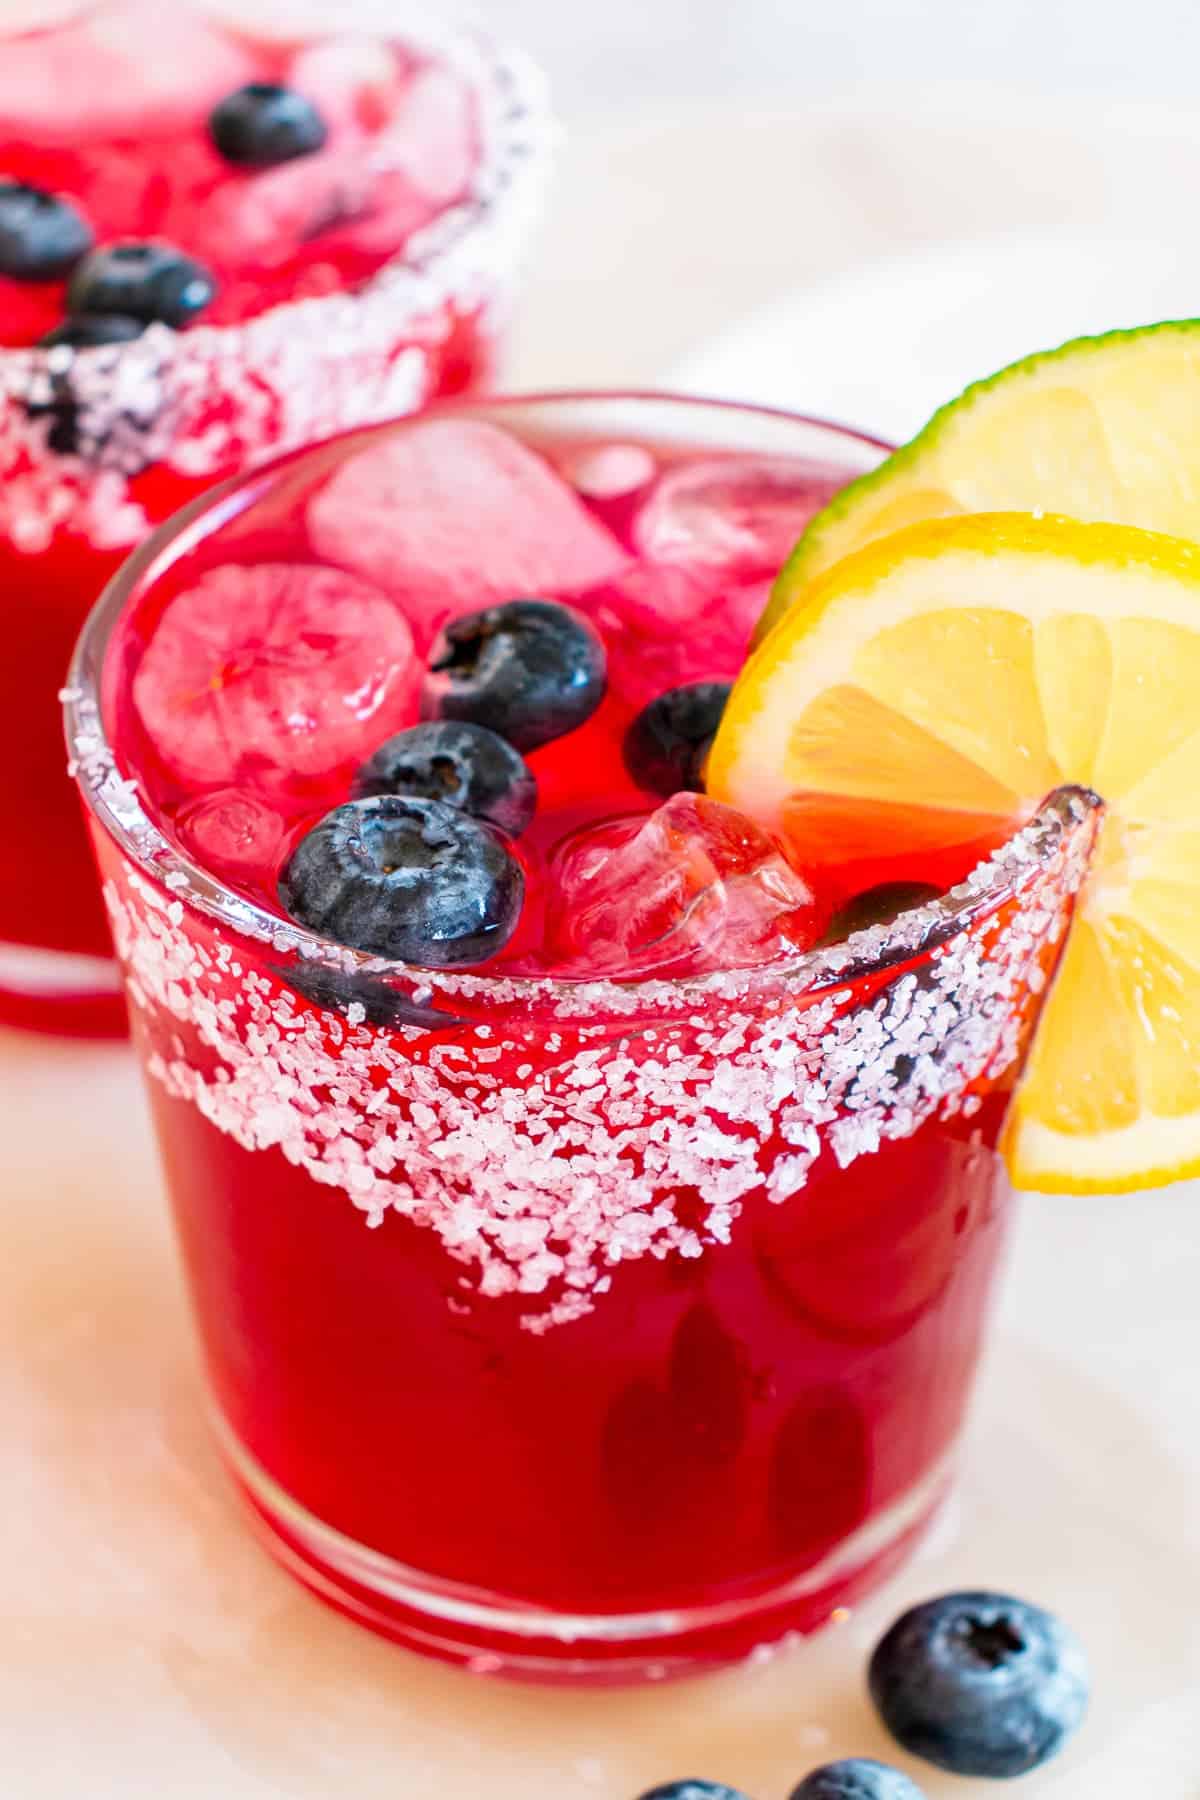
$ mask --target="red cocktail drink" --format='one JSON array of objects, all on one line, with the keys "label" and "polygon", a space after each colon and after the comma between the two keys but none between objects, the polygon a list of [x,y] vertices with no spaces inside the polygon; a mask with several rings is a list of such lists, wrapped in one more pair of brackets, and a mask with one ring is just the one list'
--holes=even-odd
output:
[{"label": "red cocktail drink", "polygon": [[[401,1641],[486,1670],[614,1678],[685,1671],[820,1624],[893,1565],[938,1504],[951,1472],[1011,1203],[996,1142],[1095,829],[1089,798],[1064,790],[1009,839],[921,867],[896,861],[808,867],[703,792],[703,734],[681,734],[739,667],[771,573],[816,505],[879,454],[867,440],[783,415],[669,399],[584,397],[465,406],[337,441],[228,488],[158,537],[116,582],[86,631],[69,692],[69,734],[95,837],[229,1462],[277,1554],[326,1599]],[[437,796],[413,804],[450,835],[396,901],[400,839],[359,890],[363,847],[390,802],[371,787],[423,714],[443,723],[469,690],[478,702],[505,619],[535,598],[569,645],[602,647],[578,719],[533,742],[582,664],[542,676],[531,638],[504,716],[536,784],[473,800],[482,825]],[[381,925],[372,896],[429,935],[423,965],[353,945]],[[496,876],[478,919],[503,926],[468,957],[451,907]],[[343,864],[315,864],[348,814],[363,823]],[[458,771],[448,750],[426,768],[449,796]],[[490,638],[466,657],[471,618],[486,616]],[[327,911],[321,932],[302,922],[315,894]]]},{"label": "red cocktail drink", "polygon": [[524,63],[466,32],[406,21],[403,42],[364,35],[343,11],[322,36],[236,21],[236,9],[132,0],[59,7],[56,23],[0,39],[0,576],[5,596],[5,654],[0,671],[0,843],[0,1018],[50,1029],[100,1030],[120,1027],[119,985],[74,795],[62,776],[56,696],[83,618],[104,583],[147,531],[215,480],[326,433],[398,413],[478,384],[487,374],[498,317],[541,178],[545,124],[539,82]]}]

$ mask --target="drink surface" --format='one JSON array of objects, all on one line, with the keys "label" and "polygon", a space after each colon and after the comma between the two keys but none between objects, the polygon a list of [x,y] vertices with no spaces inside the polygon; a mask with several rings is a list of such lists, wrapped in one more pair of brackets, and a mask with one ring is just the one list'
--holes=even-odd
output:
[{"label": "drink surface", "polygon": [[[95,248],[148,240],[172,246],[202,264],[215,290],[195,316],[214,326],[243,320],[281,302],[339,292],[373,274],[443,210],[466,198],[481,154],[479,94],[460,70],[417,45],[347,34],[307,40],[255,32],[254,22],[208,16],[201,5],[157,6],[150,0],[100,0],[69,13],[56,28],[6,37],[0,62],[0,166],[5,182],[32,188],[65,204]],[[36,249],[5,255],[7,240],[0,242],[0,342],[33,345],[67,313],[71,268],[29,266]],[[242,135],[219,126],[232,97],[265,86],[287,90],[282,127],[255,127],[253,101],[242,100]]]},{"label": "drink surface", "polygon": [[5,377],[0,413],[0,553],[6,653],[0,675],[0,743],[9,775],[0,798],[0,1015],[39,1024],[117,1023],[117,997],[58,995],[22,969],[28,952],[110,953],[74,799],[64,779],[54,698],[84,615],[124,556],[145,533],[209,484],[277,451],[480,384],[490,371],[496,322],[537,197],[545,129],[540,83],[523,61],[468,33],[406,15],[402,40],[356,29],[353,18],[289,33],[279,21],[252,28],[227,8],[104,0],[56,10],[53,22],[0,38],[0,355]]},{"label": "drink surface", "polygon": [[[255,509],[175,563],[126,623],[118,698],[121,754],[163,826],[188,856],[256,903],[288,917],[279,891],[298,849],[324,816],[359,793],[369,759],[438,708],[427,671],[448,631],[485,608],[532,599],[587,623],[605,666],[603,694],[577,725],[525,750],[537,797],[531,819],[501,836],[525,881],[520,917],[506,944],[464,960],[486,974],[631,977],[680,976],[787,961],[826,934],[838,908],[879,883],[923,882],[926,895],[962,876],[981,853],[975,844],[929,868],[893,864],[882,845],[877,866],[799,866],[748,819],[703,797],[701,755],[684,771],[670,766],[670,752],[688,726],[668,718],[657,761],[645,744],[645,727],[675,695],[701,693],[700,753],[719,716],[721,692],[737,673],[775,572],[804,523],[845,481],[845,469],[819,459],[743,454],[722,447],[551,436],[525,425],[449,413],[366,443],[351,439],[287,485],[287,504]],[[566,650],[546,675],[541,705],[551,707],[572,677]]]},{"label": "drink surface", "polygon": [[[704,737],[649,739],[637,722],[684,683],[715,691],[736,672],[772,572],[811,510],[874,451],[831,429],[692,402],[586,397],[457,407],[320,447],[231,492],[184,525],[115,588],[85,640],[72,731],[210,1370],[230,1464],[285,1560],[329,1600],[405,1642],[482,1668],[592,1675],[677,1671],[743,1654],[762,1639],[814,1628],[897,1561],[942,1493],[961,1426],[1011,1202],[997,1137],[1083,868],[1094,822],[1082,802],[1062,796],[949,897],[914,905],[964,871],[943,867],[795,865],[755,827],[700,794]],[[505,715],[536,779],[536,809],[509,745],[494,842],[523,869],[524,901],[513,933],[495,954],[399,964],[347,947],[360,915],[320,941],[287,916],[297,857],[328,813],[398,766],[393,752],[430,700],[425,667],[474,613],[534,598],[606,664],[602,698],[586,665],[587,716],[540,744],[526,716]]]}]

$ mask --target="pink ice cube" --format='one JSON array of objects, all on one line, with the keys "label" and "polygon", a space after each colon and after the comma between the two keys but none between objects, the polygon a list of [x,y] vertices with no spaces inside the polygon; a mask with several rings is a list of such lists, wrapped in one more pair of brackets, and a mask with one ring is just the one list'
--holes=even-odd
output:
[{"label": "pink ice cube", "polygon": [[312,101],[330,127],[375,131],[393,115],[402,82],[408,71],[408,62],[397,48],[381,40],[366,38],[329,39],[302,49],[288,64],[286,83]]},{"label": "pink ice cube", "polygon": [[394,105],[384,148],[379,152],[386,165],[401,172],[428,198],[443,205],[463,195],[479,157],[473,96],[464,81],[449,69],[433,67],[421,71],[406,85]]},{"label": "pink ice cube", "polygon": [[217,99],[255,76],[255,62],[246,48],[235,43],[190,6],[163,4],[161,0],[128,0],[128,4],[87,6],[61,30],[0,39],[0,118],[6,138],[58,148],[107,136],[136,137],[174,129],[205,115]]},{"label": "pink ice cube", "polygon": [[445,417],[403,428],[343,463],[308,505],[307,523],[312,542],[320,555],[381,585],[400,599],[420,645],[425,646],[448,617],[514,597],[566,597],[614,577],[627,561],[624,552],[541,457],[494,424]]},{"label": "pink ice cube", "polygon": [[786,861],[773,839],[738,811],[701,796],[679,793],[646,818],[588,829],[565,844],[551,870],[548,935],[566,971],[575,975],[676,975],[759,965],[807,949],[821,937],[829,912],[806,878]]},{"label": "pink ice cube", "polygon": [[844,474],[797,459],[774,457],[713,458],[681,466],[663,476],[639,513],[634,530],[636,543],[645,555],[656,560],[681,561],[691,566],[713,565],[750,577],[777,573],[810,519],[844,483]]},{"label": "pink ice cube", "polygon": [[326,250],[348,245],[361,252],[385,257],[399,248],[407,236],[431,220],[437,208],[401,171],[373,171],[361,140],[333,142],[323,150],[262,172],[230,176],[196,211],[185,236],[177,224],[177,236],[216,263],[266,269],[290,263],[302,249],[319,239]]},{"label": "pink ice cube", "polygon": [[393,732],[415,718],[418,672],[407,622],[393,600],[361,580],[336,570],[278,564],[222,565],[170,601],[148,643],[132,684],[135,708],[158,756],[177,778],[199,787],[285,785],[327,777],[363,759]]}]

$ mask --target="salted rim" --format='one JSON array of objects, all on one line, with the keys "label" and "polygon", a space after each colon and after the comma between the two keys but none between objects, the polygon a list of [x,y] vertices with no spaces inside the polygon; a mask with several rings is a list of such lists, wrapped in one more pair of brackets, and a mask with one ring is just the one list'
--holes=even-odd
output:
[{"label": "salted rim", "polygon": [[[431,221],[409,237],[398,252],[353,290],[281,301],[226,325],[198,324],[181,331],[160,323],[126,346],[0,346],[0,370],[7,367],[32,380],[71,368],[80,371],[115,369],[122,355],[145,347],[146,337],[172,347],[204,349],[232,343],[253,328],[304,312],[307,321],[319,327],[327,314],[332,326],[349,301],[358,305],[385,298],[399,337],[408,321],[425,315],[432,301],[472,285],[484,271],[469,259],[474,239],[495,227],[502,206],[516,226],[538,207],[547,149],[554,135],[546,82],[538,65],[522,51],[494,42],[485,31],[469,23],[454,24],[406,11],[395,32],[378,34],[386,42],[415,48],[461,75],[479,101],[480,150],[465,197],[443,207]],[[370,147],[370,155],[386,161],[390,135],[385,129]]]},{"label": "salted rim", "polygon": [[[552,1002],[556,1017],[684,1007],[717,997],[732,1000],[779,989],[819,991],[930,952],[950,941],[1014,894],[1052,861],[1073,829],[1102,804],[1085,788],[1063,787],[1051,794],[1024,826],[945,894],[882,925],[851,934],[844,942],[749,969],[719,970],[682,978],[580,979],[430,969],[357,952],[268,912],[186,857],[156,824],[142,803],[136,782],[121,775],[101,717],[108,643],[129,599],[167,563],[237,513],[246,490],[261,489],[333,439],[234,477],[192,503],[148,538],[108,584],[85,624],[62,695],[70,770],[90,810],[120,850],[175,901],[184,903],[218,925],[336,974],[400,980],[419,1002],[428,1006],[438,995],[510,1006]],[[889,446],[865,433],[780,409],[647,390],[627,393],[569,392],[531,394],[484,402],[459,401],[432,409],[435,413],[491,417],[525,409],[654,407],[800,427],[802,431],[883,454]],[[418,422],[410,416],[339,435],[365,439]]]}]

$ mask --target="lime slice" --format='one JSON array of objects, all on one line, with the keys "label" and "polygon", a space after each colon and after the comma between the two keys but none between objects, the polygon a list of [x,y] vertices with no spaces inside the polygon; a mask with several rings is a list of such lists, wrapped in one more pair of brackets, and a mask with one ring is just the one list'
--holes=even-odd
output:
[{"label": "lime slice", "polygon": [[1200,635],[1200,546],[1128,527],[1014,513],[927,521],[869,545],[822,576],[752,655],[733,690],[707,765],[707,790],[788,838],[806,868],[825,862],[832,872],[883,842],[915,870],[933,866],[944,846],[1005,831],[1062,782],[1091,786],[1108,804],[1099,847],[1010,1123],[1009,1160],[1020,1185],[1068,1191],[1114,1191],[1200,1171]]},{"label": "lime slice", "polygon": [[1074,340],[1053,351],[1032,355],[967,388],[959,398],[944,406],[911,442],[843,491],[811,521],[776,584],[754,640],[760,639],[826,569],[864,544],[922,519],[989,511],[1051,511],[1082,520],[1115,522],[1200,540],[1200,320],[1187,320]]}]

